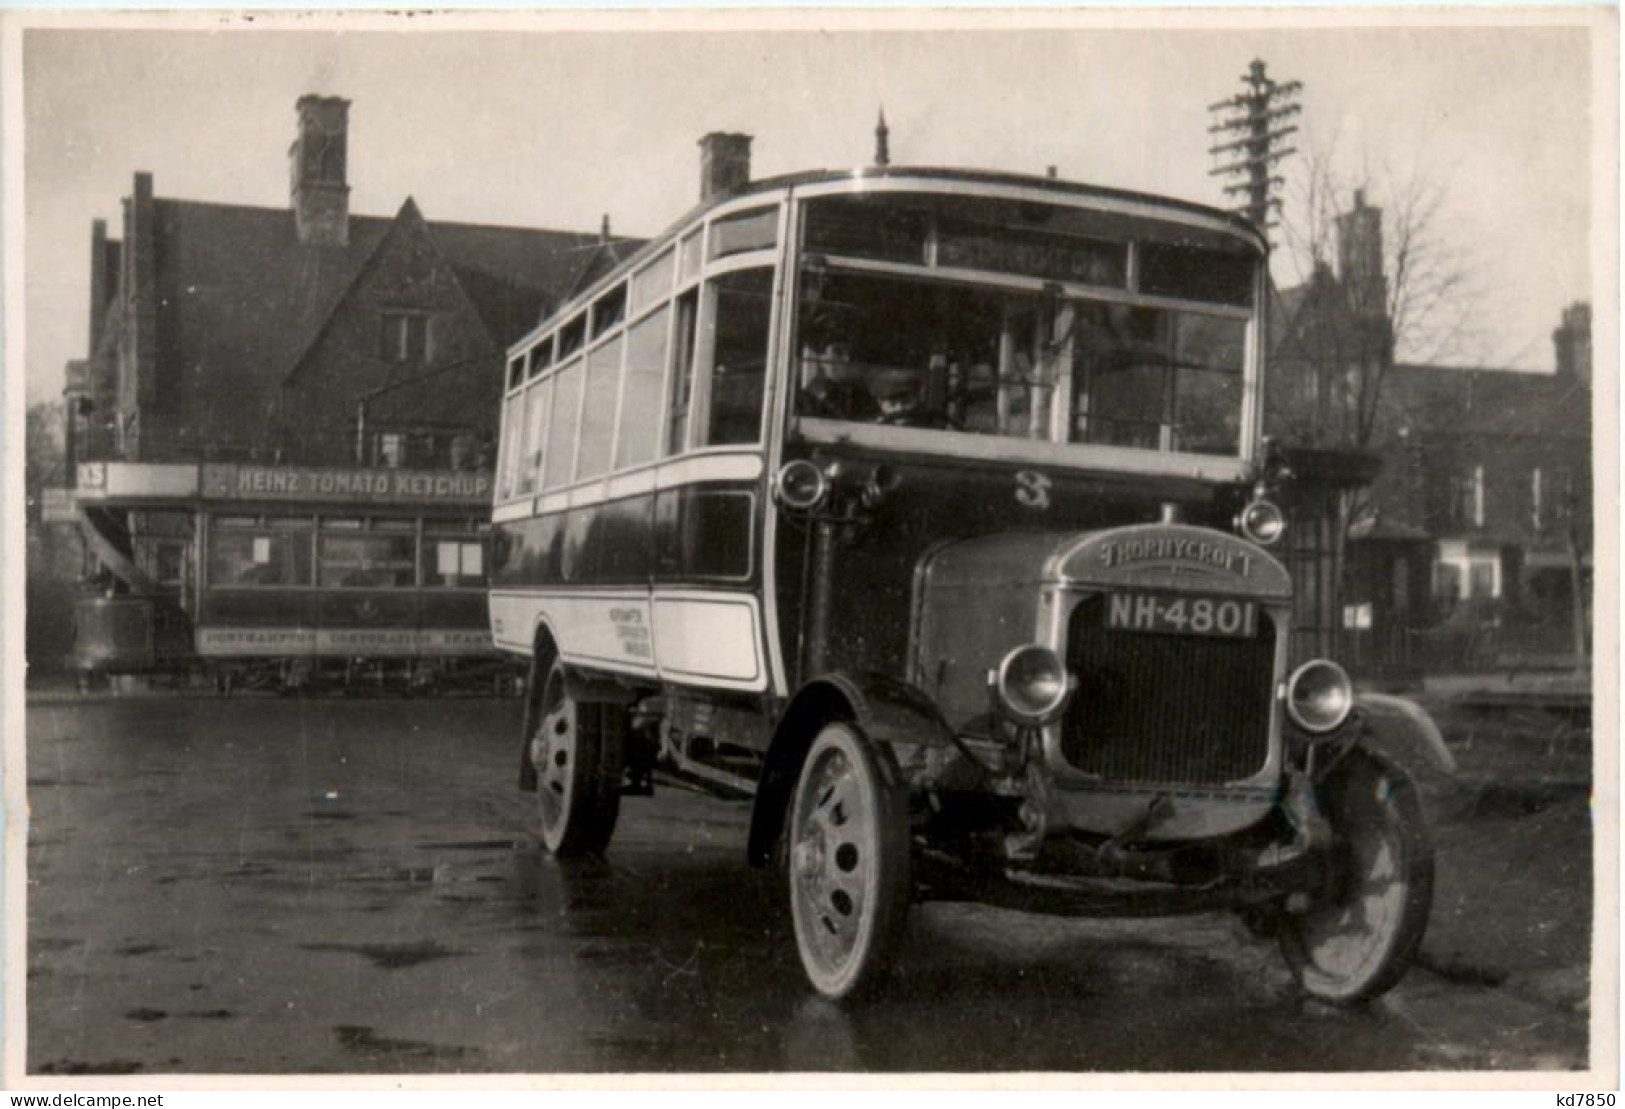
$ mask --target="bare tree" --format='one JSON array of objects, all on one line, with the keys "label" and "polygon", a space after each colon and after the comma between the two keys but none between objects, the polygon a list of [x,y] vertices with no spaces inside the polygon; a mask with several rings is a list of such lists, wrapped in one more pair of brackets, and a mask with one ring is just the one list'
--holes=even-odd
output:
[{"label": "bare tree", "polygon": [[1384,403],[1386,383],[1395,361],[1437,364],[1473,358],[1477,344],[1472,259],[1449,230],[1449,191],[1445,180],[1422,169],[1341,172],[1327,148],[1315,147],[1303,157],[1296,195],[1290,195],[1282,220],[1283,245],[1275,264],[1285,289],[1277,294],[1270,352],[1274,369],[1269,411],[1272,435],[1307,446],[1368,451],[1396,431],[1403,413]]},{"label": "bare tree", "polygon": [[1417,420],[1391,386],[1395,362],[1437,363],[1467,357],[1474,340],[1472,265],[1449,224],[1449,192],[1445,178],[1415,168],[1404,172],[1342,169],[1334,144],[1310,146],[1299,162],[1283,211],[1273,269],[1279,282],[1271,306],[1269,395],[1266,404],[1266,434],[1282,445],[1313,449],[1326,462],[1320,484],[1323,552],[1330,591],[1315,619],[1341,649],[1341,593],[1351,532],[1375,516],[1374,452],[1396,445]]},{"label": "bare tree", "polygon": [[62,440],[63,407],[57,402],[41,402],[28,406],[25,417],[25,489],[28,523],[36,523],[40,519],[45,487],[64,484],[64,450]]}]

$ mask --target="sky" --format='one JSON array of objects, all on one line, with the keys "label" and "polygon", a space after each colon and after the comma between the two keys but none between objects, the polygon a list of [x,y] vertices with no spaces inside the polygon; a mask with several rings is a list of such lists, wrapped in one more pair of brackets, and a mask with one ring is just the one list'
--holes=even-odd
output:
[{"label": "sky", "polygon": [[[1250,59],[1265,58],[1273,77],[1303,81],[1300,149],[1324,151],[1348,178],[1420,175],[1446,195],[1438,226],[1467,266],[1476,330],[1457,358],[1477,364],[1550,371],[1552,331],[1565,304],[1591,297],[1593,157],[1593,121],[1613,117],[1613,104],[1593,104],[1591,37],[1571,12],[1539,12],[1533,25],[1491,8],[1472,17],[1502,26],[1387,24],[1367,11],[1354,26],[1303,25],[1306,14],[1209,14],[1178,28],[1171,13],[1139,12],[1128,25],[1050,14],[784,14],[768,27],[723,27],[715,15],[616,16],[570,29],[555,21],[470,25],[434,18],[196,17],[156,26],[39,26],[21,32],[27,397],[31,403],[59,395],[66,361],[86,356],[91,220],[104,218],[115,236],[135,171],[152,172],[157,196],[285,208],[296,99],[309,92],[351,99],[349,162],[352,212],[387,216],[412,195],[428,219],[593,231],[607,213],[617,234],[655,235],[698,199],[698,136],[711,130],[753,134],[755,175],[867,164],[877,110],[885,107],[894,164],[965,166],[1041,174],[1052,164],[1064,178],[1222,205],[1221,183],[1210,176],[1208,105],[1234,94]],[[1290,284],[1295,269],[1279,251],[1277,278]],[[1293,193],[1301,156],[1284,165]]]}]

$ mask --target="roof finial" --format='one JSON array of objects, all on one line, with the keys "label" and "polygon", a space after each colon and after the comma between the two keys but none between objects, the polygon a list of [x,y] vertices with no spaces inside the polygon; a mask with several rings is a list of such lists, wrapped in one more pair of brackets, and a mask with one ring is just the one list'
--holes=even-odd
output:
[{"label": "roof finial", "polygon": [[886,166],[890,164],[889,141],[889,131],[882,106],[879,112],[878,121],[875,131],[875,152],[874,163],[879,166]]}]

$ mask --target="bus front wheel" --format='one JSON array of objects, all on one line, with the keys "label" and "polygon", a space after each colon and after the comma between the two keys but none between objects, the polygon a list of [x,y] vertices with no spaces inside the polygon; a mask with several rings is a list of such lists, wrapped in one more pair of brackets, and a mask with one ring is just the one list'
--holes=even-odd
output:
[{"label": "bus front wheel", "polygon": [[529,757],[536,773],[542,840],[549,851],[557,857],[600,854],[608,844],[618,819],[626,721],[625,711],[618,705],[577,701],[569,692],[563,662],[555,660],[544,681],[529,744]]},{"label": "bus front wheel", "polygon": [[1335,881],[1307,912],[1278,917],[1280,944],[1292,973],[1305,993],[1322,1000],[1345,1003],[1369,1000],[1393,986],[1401,978],[1420,944],[1430,913],[1433,881],[1433,855],[1415,785],[1403,771],[1381,759],[1357,750],[1345,758],[1328,781],[1318,786],[1320,804],[1338,839]]},{"label": "bus front wheel", "polygon": [[882,755],[852,723],[831,722],[816,735],[803,764],[791,804],[787,859],[791,912],[801,963],[812,985],[826,997],[841,999],[875,983],[884,975],[900,945],[910,899],[910,842],[905,794]]}]

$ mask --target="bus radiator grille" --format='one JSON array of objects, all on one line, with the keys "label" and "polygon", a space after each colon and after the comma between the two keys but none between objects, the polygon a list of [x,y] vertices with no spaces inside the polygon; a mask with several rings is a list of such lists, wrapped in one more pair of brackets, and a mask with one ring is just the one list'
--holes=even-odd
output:
[{"label": "bus radiator grille", "polygon": [[1260,771],[1267,759],[1275,647],[1273,621],[1261,617],[1259,634],[1249,639],[1108,630],[1104,625],[1105,598],[1097,595],[1082,602],[1073,610],[1067,644],[1067,666],[1078,678],[1078,689],[1063,719],[1062,752],[1069,763],[1080,771],[1118,782],[1213,785],[1249,778]]}]

